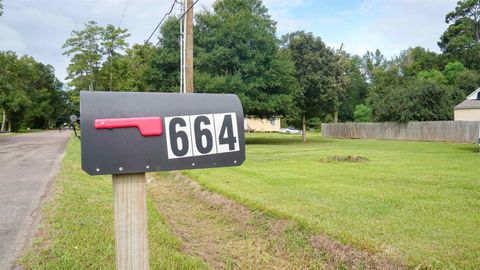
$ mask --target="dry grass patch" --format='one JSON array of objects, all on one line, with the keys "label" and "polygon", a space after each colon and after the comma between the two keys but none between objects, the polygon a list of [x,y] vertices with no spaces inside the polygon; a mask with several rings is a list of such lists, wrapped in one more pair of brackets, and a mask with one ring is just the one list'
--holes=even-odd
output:
[{"label": "dry grass patch", "polygon": [[349,246],[344,246],[332,239],[324,236],[312,235],[292,221],[284,219],[274,218],[268,216],[259,211],[253,211],[238,203],[203,188],[197,183],[178,173],[163,173],[154,175],[149,185],[149,190],[159,210],[165,218],[176,236],[182,240],[183,251],[203,258],[211,268],[216,269],[389,269],[397,269],[401,266],[392,264],[388,261],[364,252],[360,252]]},{"label": "dry grass patch", "polygon": [[368,161],[368,159],[364,157],[356,155],[351,155],[343,156],[333,155],[335,156],[330,156],[320,160],[320,162],[324,163],[337,162],[361,162]]}]

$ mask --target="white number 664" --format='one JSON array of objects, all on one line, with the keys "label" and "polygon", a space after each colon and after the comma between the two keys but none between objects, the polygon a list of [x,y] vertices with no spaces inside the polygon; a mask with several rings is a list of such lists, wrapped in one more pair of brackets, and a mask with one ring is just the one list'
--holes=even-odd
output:
[{"label": "white number 664", "polygon": [[165,126],[168,154],[169,159],[181,158],[239,151],[237,120],[235,113],[224,113],[220,114],[213,114],[165,117]]}]

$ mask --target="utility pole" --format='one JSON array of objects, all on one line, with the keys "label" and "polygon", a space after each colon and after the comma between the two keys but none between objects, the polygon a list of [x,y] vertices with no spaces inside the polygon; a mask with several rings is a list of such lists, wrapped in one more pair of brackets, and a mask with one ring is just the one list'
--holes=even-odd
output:
[{"label": "utility pole", "polygon": [[[179,40],[180,54],[180,87],[179,91],[180,93],[184,93],[185,86],[184,77],[184,69],[185,65],[184,61],[185,51],[185,44],[184,42],[185,38],[184,34],[185,30],[185,18],[182,20],[180,20],[180,36]],[[184,14],[185,12],[185,4],[184,0],[177,0],[176,3],[180,4],[180,14]]]},{"label": "utility pole", "polygon": [[194,93],[193,70],[194,72],[193,65],[193,9],[192,4],[193,6],[193,0],[185,0],[187,13],[185,17],[185,50],[186,48],[185,57],[185,74],[184,72],[185,80],[185,93]]}]

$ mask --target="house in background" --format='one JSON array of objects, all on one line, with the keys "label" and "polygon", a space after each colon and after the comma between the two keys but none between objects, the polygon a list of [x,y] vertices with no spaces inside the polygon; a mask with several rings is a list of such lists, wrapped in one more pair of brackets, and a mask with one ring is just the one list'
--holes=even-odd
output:
[{"label": "house in background", "polygon": [[466,100],[454,107],[454,120],[457,121],[480,121],[480,88],[476,90],[468,96]]},{"label": "house in background", "polygon": [[264,118],[246,117],[245,118],[244,125],[245,131],[264,132],[277,132],[280,130],[281,126],[281,121],[280,117],[273,117],[269,119]]}]

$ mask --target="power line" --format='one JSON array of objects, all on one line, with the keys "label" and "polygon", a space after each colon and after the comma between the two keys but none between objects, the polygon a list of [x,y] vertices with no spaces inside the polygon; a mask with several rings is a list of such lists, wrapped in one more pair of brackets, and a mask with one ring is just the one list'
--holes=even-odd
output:
[{"label": "power line", "polygon": [[168,16],[171,14],[177,2],[174,0],[170,9],[163,17],[152,32],[146,41],[145,41],[140,50],[135,56],[130,66],[131,69],[136,60],[138,56],[139,55],[140,55],[144,48],[148,43],[153,36],[162,24],[166,18]]},{"label": "power line", "polygon": [[133,0],[126,0],[126,2],[119,21],[118,24],[117,28],[121,28],[120,27],[123,21],[126,14],[127,10],[130,5],[132,1]]},{"label": "power line", "polygon": [[[165,14],[165,15],[159,23],[155,29],[144,44],[143,45],[140,50],[135,56],[130,66],[130,70],[133,66],[137,58],[141,53],[148,42],[158,29],[161,25],[167,16],[170,15],[173,10],[174,7],[177,2],[175,0],[169,12]],[[172,25],[172,28],[176,26],[186,15],[199,1],[200,0],[196,0],[180,17],[176,22],[175,25]],[[159,40],[154,47],[157,47],[160,43],[161,41]]]},{"label": "power line", "polygon": [[[171,27],[175,27],[185,16],[196,4],[199,0],[196,0],[182,15],[176,22],[176,24]],[[154,47],[156,47],[160,44],[160,40],[159,40]]]},{"label": "power line", "polygon": [[[113,75],[112,71],[113,65],[113,50],[115,39],[118,37],[114,35],[112,39],[112,50],[110,60],[110,80],[109,87],[111,92],[112,90],[112,81]],[[126,12],[131,2],[131,0],[126,0],[125,5],[122,12],[120,19],[117,25],[118,30],[121,31],[121,29],[120,27],[126,14]],[[119,35],[122,33],[120,32],[118,35]],[[114,32],[115,34],[115,30],[114,28]]]}]

